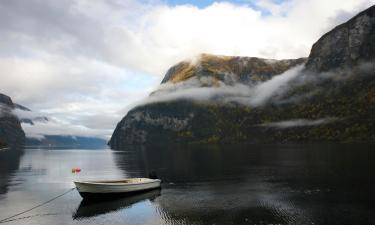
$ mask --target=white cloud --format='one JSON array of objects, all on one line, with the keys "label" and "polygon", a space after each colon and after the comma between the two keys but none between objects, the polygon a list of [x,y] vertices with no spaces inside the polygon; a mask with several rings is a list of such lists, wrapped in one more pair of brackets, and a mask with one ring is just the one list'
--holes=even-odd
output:
[{"label": "white cloud", "polygon": [[337,121],[337,118],[333,118],[329,117],[327,118],[322,118],[313,120],[309,119],[296,119],[283,121],[266,123],[260,125],[258,126],[267,127],[271,127],[283,129],[288,128],[294,127],[309,126],[316,126],[324,124],[331,123]]},{"label": "white cloud", "polygon": [[[135,29],[127,24],[119,26],[111,30],[110,40],[119,44],[111,51],[113,57],[126,63],[133,68],[137,68],[152,74],[163,74],[169,66],[179,61],[203,52],[215,54],[253,56],[277,59],[303,57],[308,56],[312,44],[325,32],[337,25],[337,16],[341,17],[343,11],[353,15],[371,4],[375,3],[373,0],[332,0],[328,1],[318,0],[291,0],[279,5],[271,4],[284,10],[283,12],[268,16],[262,16],[261,11],[254,10],[250,6],[225,3],[215,3],[203,9],[190,5],[185,5],[173,7],[165,6],[157,6],[148,10],[137,20]],[[260,5],[266,1],[258,1]],[[264,5],[269,11],[275,11],[270,9]]]},{"label": "white cloud", "polygon": [[56,135],[71,136],[71,135],[75,136],[96,137],[109,139],[108,134],[113,131],[110,129],[102,129],[98,130],[96,129],[92,129],[82,125],[76,125],[62,121],[60,121],[53,119],[46,123],[40,122],[35,122],[34,125],[26,124],[22,124],[22,128],[23,128],[25,132],[27,137],[37,138],[36,137],[42,138],[45,135]]},{"label": "white cloud", "polygon": [[0,104],[0,118],[6,115],[6,114],[9,110],[7,107],[2,104]]},{"label": "white cloud", "polygon": [[213,101],[216,103],[223,103],[234,102],[255,107],[261,106],[273,97],[281,96],[288,88],[288,84],[296,78],[304,75],[300,72],[305,68],[302,64],[286,71],[283,73],[275,76],[271,79],[263,82],[246,84],[238,82],[228,85],[222,82],[219,82],[219,87],[202,85],[203,84],[208,84],[212,82],[209,78],[203,77],[198,78],[194,77],[182,82],[176,83],[167,83],[160,85],[158,90],[154,92],[151,96],[133,105],[136,106],[159,102],[164,102],[182,99],[186,99],[205,102],[209,101]]},{"label": "white cloud", "polygon": [[183,5],[173,7],[164,5],[159,1],[141,2],[133,0],[111,1],[64,0],[58,1],[46,1],[32,0],[28,1],[14,0],[0,2],[0,35],[2,39],[0,43],[0,91],[11,96],[17,102],[69,124],[68,129],[108,136],[115,125],[125,113],[127,105],[146,96],[152,89],[156,88],[164,73],[172,64],[203,52],[215,54],[253,56],[269,58],[294,58],[308,55],[311,45],[326,31],[363,9],[375,3],[375,0],[291,0],[279,5],[275,4],[268,0],[258,0],[257,5],[272,14],[265,16],[262,12],[247,5],[236,5],[228,3],[215,3],[205,8]]},{"label": "white cloud", "polygon": [[301,74],[302,69],[303,70],[304,66],[301,65],[286,71],[282,74],[273,77],[273,78],[258,85],[254,88],[254,95],[249,102],[253,105],[257,106],[262,104],[276,94],[281,95],[288,86],[288,83]]}]

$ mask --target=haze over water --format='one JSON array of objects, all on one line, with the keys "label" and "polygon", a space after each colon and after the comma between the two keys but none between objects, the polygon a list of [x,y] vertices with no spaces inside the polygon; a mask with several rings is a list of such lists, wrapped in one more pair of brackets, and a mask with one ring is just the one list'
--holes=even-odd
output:
[{"label": "haze over water", "polygon": [[[341,224],[375,224],[375,211],[373,190],[375,190],[375,158],[374,145],[265,145],[229,146],[152,147],[138,146],[119,151],[114,151],[107,149],[93,150],[63,149],[25,149],[22,154],[14,151],[0,151],[0,220],[41,203],[66,191],[74,186],[72,181],[76,179],[106,179],[145,176],[152,171],[156,171],[159,177],[163,180],[162,189],[127,198],[95,203],[83,201],[76,190],[69,193],[37,209],[3,224],[159,224]],[[72,167],[79,167],[83,170],[78,174],[71,174]]]}]

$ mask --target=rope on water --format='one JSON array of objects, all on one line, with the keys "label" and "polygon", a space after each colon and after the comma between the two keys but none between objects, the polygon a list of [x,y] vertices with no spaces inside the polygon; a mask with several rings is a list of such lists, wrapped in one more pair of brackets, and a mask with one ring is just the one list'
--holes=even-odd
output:
[{"label": "rope on water", "polygon": [[44,214],[39,214],[27,216],[14,218],[13,219],[9,219],[1,223],[5,223],[9,222],[22,220],[36,217],[47,216],[52,216],[61,215],[58,213],[48,213]]},{"label": "rope on water", "polygon": [[47,201],[37,205],[29,209],[16,214],[7,218],[0,220],[0,223],[4,223],[12,221],[10,219],[23,214],[27,212],[29,212],[35,209],[51,202],[58,198],[63,196],[74,190],[76,188],[72,188],[67,191],[51,199],[50,199]]}]

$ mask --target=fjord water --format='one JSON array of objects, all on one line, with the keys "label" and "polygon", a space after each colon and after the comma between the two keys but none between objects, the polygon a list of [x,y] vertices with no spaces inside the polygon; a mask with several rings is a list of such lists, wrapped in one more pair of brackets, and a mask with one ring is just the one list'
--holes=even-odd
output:
[{"label": "fjord water", "polygon": [[[0,152],[0,220],[36,205],[62,193],[73,187],[72,179],[106,179],[145,176],[154,170],[163,181],[162,189],[130,197],[98,202],[83,201],[75,190],[37,209],[7,221],[3,224],[168,224],[341,224],[375,224],[375,150],[374,145],[347,145],[318,144],[320,145],[296,145],[188,146],[150,147],[138,146],[118,151],[106,149],[94,150],[66,149],[25,149],[19,152],[10,150]],[[79,167],[83,170],[78,174],[71,174],[72,167]]]}]

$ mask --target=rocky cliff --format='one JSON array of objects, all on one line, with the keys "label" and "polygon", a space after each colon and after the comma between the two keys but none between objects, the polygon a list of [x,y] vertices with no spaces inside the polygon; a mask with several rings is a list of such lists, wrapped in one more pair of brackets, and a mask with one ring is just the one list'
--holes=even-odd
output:
[{"label": "rocky cliff", "polygon": [[24,145],[25,141],[25,134],[21,127],[19,119],[11,112],[15,107],[15,106],[10,97],[0,93],[0,147],[18,147]]},{"label": "rocky cliff", "polygon": [[331,31],[322,36],[313,46],[310,55],[306,64],[306,69],[316,72],[321,72],[328,71],[339,68],[340,69],[349,68],[355,66],[361,62],[368,62],[374,60],[375,56],[375,5],[360,13],[345,23],[338,26]]},{"label": "rocky cliff", "polygon": [[324,35],[313,46],[308,59],[282,60],[273,60],[245,57],[235,57],[203,55],[190,62],[182,62],[172,67],[167,73],[159,89],[152,93],[148,102],[133,109],[119,122],[109,143],[112,148],[119,149],[131,144],[146,144],[182,142],[187,143],[252,142],[299,142],[303,141],[368,142],[375,142],[375,69],[374,65],[375,55],[374,45],[375,41],[375,5]]}]

